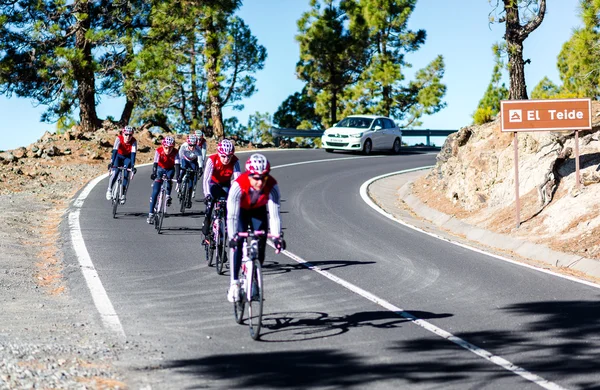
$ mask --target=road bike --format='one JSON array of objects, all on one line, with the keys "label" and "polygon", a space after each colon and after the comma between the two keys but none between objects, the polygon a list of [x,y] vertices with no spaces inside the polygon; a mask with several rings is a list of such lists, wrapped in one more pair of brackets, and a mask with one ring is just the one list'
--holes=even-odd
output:
[{"label": "road bike", "polygon": [[[246,304],[248,307],[248,322],[250,335],[253,340],[258,340],[262,324],[262,320],[264,296],[264,290],[262,268],[259,258],[259,239],[267,234],[265,231],[249,231],[245,232],[238,232],[232,241],[234,248],[238,238],[244,238],[242,248],[242,263],[240,269],[240,284],[239,295],[233,304],[235,321],[240,325],[243,321],[243,316]],[[274,238],[278,237],[268,234],[267,238]],[[278,249],[275,253],[279,253]]]},{"label": "road bike", "polygon": [[192,191],[189,185],[189,182],[194,179],[195,170],[191,169],[184,169],[185,172],[181,181],[180,185],[178,185],[178,197],[180,204],[180,213],[184,214],[186,208],[191,208]]},{"label": "road bike", "polygon": [[[132,180],[136,172],[136,168],[131,169],[123,167],[112,167],[111,170],[113,169],[117,170],[117,180],[112,189],[111,201],[112,205],[112,214],[113,218],[116,218],[117,209],[119,204],[124,204],[125,202],[123,196],[126,190],[124,186],[124,176],[126,171],[129,176],[129,180]],[[109,175],[109,180],[113,179]]]},{"label": "road bike", "polygon": [[195,175],[196,181],[195,179],[192,193],[192,198],[194,198],[196,193],[196,190],[198,182],[200,182],[203,172],[203,168],[200,166],[199,166],[196,172],[196,177]]},{"label": "road bike", "polygon": [[[215,201],[213,211],[211,227],[209,235],[209,244],[205,247],[208,264],[210,267],[215,258],[215,267],[217,274],[222,274],[223,272],[224,263],[227,262],[228,252],[226,218],[226,206],[227,200],[222,197]],[[216,250],[216,259],[214,256]]]},{"label": "road bike", "polygon": [[167,209],[168,205],[167,202],[167,198],[168,194],[167,187],[169,180],[168,176],[165,174],[163,174],[161,179],[162,183],[154,209],[154,225],[156,230],[158,234],[161,234],[162,227],[164,219],[167,213]]}]

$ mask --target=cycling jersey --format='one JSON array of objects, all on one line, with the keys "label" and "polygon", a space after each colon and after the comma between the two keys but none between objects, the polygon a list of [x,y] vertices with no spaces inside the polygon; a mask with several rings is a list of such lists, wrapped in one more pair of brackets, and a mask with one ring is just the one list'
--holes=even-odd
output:
[{"label": "cycling jersey", "polygon": [[180,147],[179,152],[179,157],[180,161],[186,160],[187,161],[196,162],[201,160],[202,156],[202,151],[198,146],[194,146],[190,151],[189,144],[186,142]]},{"label": "cycling jersey", "polygon": [[210,194],[210,185],[213,183],[223,186],[229,186],[230,181],[237,179],[241,172],[239,162],[237,156],[232,156],[229,162],[225,166],[222,162],[218,154],[213,154],[206,159],[206,163],[204,171],[203,186],[204,195],[206,196]]},{"label": "cycling jersey", "polygon": [[179,154],[177,149],[173,147],[170,154],[166,154],[162,145],[156,149],[154,160],[154,163],[157,163],[160,168],[167,169],[173,169],[176,164],[180,164]]},{"label": "cycling jersey", "polygon": [[251,187],[249,182],[248,173],[244,172],[239,178],[235,180],[230,189],[227,204],[227,224],[229,239],[233,239],[234,235],[238,230],[238,222],[241,210],[257,210],[261,208],[268,210],[269,218],[269,229],[271,234],[281,236],[280,207],[280,194],[277,182],[273,177],[268,176],[267,180],[262,189],[257,191]]},{"label": "cycling jersey", "polygon": [[129,143],[125,141],[123,135],[121,134],[117,136],[114,145],[113,150],[116,150],[118,154],[123,156],[128,157],[133,153],[136,153],[137,149],[137,140],[132,136]]}]

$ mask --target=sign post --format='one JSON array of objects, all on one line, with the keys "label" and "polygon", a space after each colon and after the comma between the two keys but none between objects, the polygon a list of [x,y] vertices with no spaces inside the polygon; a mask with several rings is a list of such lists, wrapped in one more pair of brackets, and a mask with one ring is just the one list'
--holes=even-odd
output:
[{"label": "sign post", "polygon": [[525,100],[517,100],[501,101],[501,132],[514,132],[515,172],[516,218],[516,227],[520,226],[519,182],[518,177],[518,143],[517,132],[546,131],[575,131],[576,184],[578,189],[580,180],[579,169],[579,131],[591,129],[591,99],[587,98],[580,99]]}]

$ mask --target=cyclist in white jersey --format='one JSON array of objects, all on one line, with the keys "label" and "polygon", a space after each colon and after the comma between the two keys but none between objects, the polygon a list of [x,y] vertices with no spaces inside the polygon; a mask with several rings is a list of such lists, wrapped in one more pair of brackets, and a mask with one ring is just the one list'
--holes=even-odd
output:
[{"label": "cyclist in white jersey", "polygon": [[[188,183],[188,187],[193,190],[195,181],[202,155],[202,150],[197,145],[197,139],[196,135],[192,134],[187,137],[186,141],[179,149],[179,158],[181,166],[180,174],[177,178],[178,183],[181,182],[185,169],[189,169],[193,171],[193,178]],[[185,207],[191,208],[191,199],[189,199]]]},{"label": "cyclist in white jersey", "polygon": [[[248,229],[265,231],[269,230],[270,234],[276,236],[273,240],[275,246],[278,251],[285,250],[285,242],[282,237],[280,217],[280,195],[278,183],[270,174],[270,163],[263,154],[254,154],[246,161],[245,172],[234,181],[229,192],[227,202],[227,229],[229,242],[233,240],[237,232],[244,232]],[[241,251],[243,239],[238,239],[234,246],[233,267],[231,274],[231,284],[228,294],[228,300],[232,303],[239,294],[239,273],[242,255]],[[259,260],[262,264],[265,258],[266,236],[262,236],[259,241]]]}]

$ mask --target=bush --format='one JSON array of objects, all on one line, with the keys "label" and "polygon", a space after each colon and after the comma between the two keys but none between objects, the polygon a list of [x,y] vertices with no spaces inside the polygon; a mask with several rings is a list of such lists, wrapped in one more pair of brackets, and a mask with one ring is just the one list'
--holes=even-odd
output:
[{"label": "bush", "polygon": [[481,125],[485,123],[491,122],[493,120],[496,113],[494,113],[492,108],[488,106],[489,107],[482,108],[478,108],[476,112],[475,112],[473,116],[475,126],[476,125]]}]

